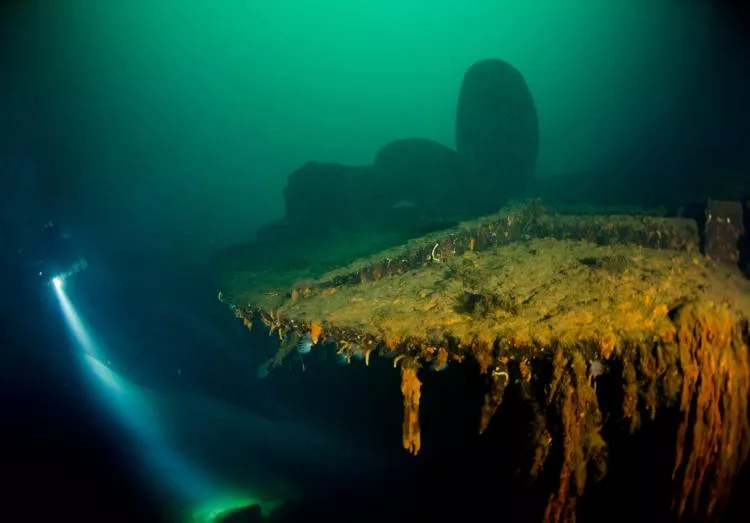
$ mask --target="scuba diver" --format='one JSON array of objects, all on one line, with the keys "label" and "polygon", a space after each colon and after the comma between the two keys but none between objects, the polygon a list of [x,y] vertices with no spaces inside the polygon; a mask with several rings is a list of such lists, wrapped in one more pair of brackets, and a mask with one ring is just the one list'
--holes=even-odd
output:
[{"label": "scuba diver", "polygon": [[48,284],[54,282],[60,284],[68,278],[86,269],[87,265],[86,259],[77,255],[69,233],[61,228],[53,221],[49,221],[42,228],[40,232],[38,251],[34,264],[38,275],[44,279]]},{"label": "scuba diver", "polygon": [[0,224],[0,288],[10,292],[4,293],[9,296],[18,296],[18,293],[36,293],[35,289],[52,285],[61,285],[64,281],[82,271],[87,269],[88,264],[85,258],[80,255],[69,233],[53,221],[49,221],[40,228],[25,226],[21,220],[3,220]]},{"label": "scuba diver", "polygon": [[55,294],[50,288],[59,288],[71,277],[87,268],[87,261],[77,253],[70,236],[52,221],[39,228],[26,228],[21,235],[18,230],[11,230],[7,227],[0,227],[0,290],[0,315],[17,318],[11,323],[26,324],[28,311],[34,310],[37,317],[51,304],[56,305]]},{"label": "scuba diver", "polygon": [[17,242],[12,242],[10,235],[0,235],[0,248],[0,263],[2,267],[3,280],[8,280],[5,284],[25,286],[30,284],[36,286],[40,282],[45,285],[59,284],[70,277],[86,269],[88,265],[86,259],[79,255],[68,232],[62,229],[54,221],[49,221],[42,226],[36,234],[26,235],[22,238],[16,237]]}]

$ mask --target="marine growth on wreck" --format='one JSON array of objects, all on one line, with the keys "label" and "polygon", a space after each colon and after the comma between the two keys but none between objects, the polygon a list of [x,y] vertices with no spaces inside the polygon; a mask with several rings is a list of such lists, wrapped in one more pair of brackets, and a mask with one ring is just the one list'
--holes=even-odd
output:
[{"label": "marine growth on wreck", "polygon": [[[407,452],[418,454],[422,440],[419,412],[422,374],[473,359],[488,383],[485,401],[477,415],[477,432],[483,433],[502,404],[506,390],[516,388],[535,414],[531,429],[533,444],[528,451],[528,474],[556,474],[558,487],[550,493],[545,513],[545,521],[574,521],[577,505],[589,484],[607,474],[608,446],[601,429],[606,417],[622,416],[632,431],[664,409],[678,409],[682,419],[674,440],[674,511],[703,518],[719,514],[730,494],[732,483],[750,451],[748,331],[750,312],[750,283],[737,268],[701,254],[697,225],[690,219],[637,216],[593,215],[581,216],[552,214],[536,203],[503,209],[498,213],[414,240],[310,277],[297,271],[267,279],[263,270],[248,269],[224,273],[220,297],[248,327],[260,322],[281,339],[280,351],[267,365],[278,366],[304,336],[314,344],[333,343],[345,358],[387,356],[400,373],[403,402],[402,442]],[[596,381],[606,369],[619,372],[620,394],[618,411],[604,411]],[[551,454],[561,457],[558,465],[550,465]]]},{"label": "marine growth on wreck", "polygon": [[[574,177],[580,191],[572,191],[594,207],[561,208],[560,188],[536,177],[535,169],[539,146],[539,124],[534,99],[521,73],[503,60],[483,60],[471,66],[464,77],[456,109],[456,151],[426,139],[400,139],[383,147],[369,168],[310,163],[291,174],[285,193],[286,217],[259,230],[257,243],[229,254],[221,272],[219,297],[248,328],[260,323],[280,339],[279,352],[262,367],[265,375],[302,345],[305,351],[332,344],[343,361],[388,357],[400,376],[403,404],[402,445],[415,456],[430,435],[419,428],[424,375],[473,360],[487,391],[476,415],[477,438],[493,437],[489,429],[511,391],[531,412],[526,467],[528,478],[554,478],[543,515],[547,522],[574,521],[588,486],[607,475],[613,448],[603,427],[611,418],[622,422],[626,433],[634,433],[663,412],[678,413],[680,422],[673,436],[674,512],[706,520],[721,513],[750,450],[748,333],[750,283],[738,266],[750,267],[736,246],[747,244],[743,226],[750,211],[738,203],[708,200],[703,215],[631,206],[649,185],[637,172],[627,180]],[[601,391],[605,373],[615,390]],[[628,208],[595,207],[603,202]]]}]

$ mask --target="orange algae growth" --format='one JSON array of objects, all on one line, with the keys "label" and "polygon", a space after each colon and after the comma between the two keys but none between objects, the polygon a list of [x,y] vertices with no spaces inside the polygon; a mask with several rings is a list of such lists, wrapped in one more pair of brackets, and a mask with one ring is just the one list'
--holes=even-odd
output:
[{"label": "orange algae growth", "polygon": [[402,433],[403,448],[415,456],[419,451],[421,446],[421,437],[419,421],[419,409],[421,394],[421,383],[417,375],[417,371],[416,367],[405,364],[401,366],[401,390],[403,398],[404,414]]},{"label": "orange algae growth", "polygon": [[317,323],[312,323],[310,326],[310,333],[313,344],[316,344],[320,338],[323,330],[321,324]]},{"label": "orange algae growth", "polygon": [[[550,387],[548,397],[551,405],[555,406],[559,412],[563,441],[562,445],[563,461],[559,477],[559,486],[557,492],[551,495],[545,511],[545,522],[575,521],[575,512],[577,501],[584,492],[589,468],[594,474],[595,479],[600,479],[606,471],[606,452],[605,443],[601,435],[602,418],[595,390],[588,375],[586,362],[580,352],[574,352],[569,357],[559,348],[554,358],[554,382]],[[548,445],[547,441],[541,441],[541,445]],[[535,469],[542,465],[534,463]]]},{"label": "orange algae growth", "polygon": [[641,423],[640,414],[638,410],[638,385],[636,367],[633,361],[634,358],[628,353],[623,359],[623,387],[624,391],[623,404],[623,417],[630,421],[630,429],[631,433],[638,429]]},{"label": "orange algae growth", "polygon": [[522,379],[528,382],[532,379],[532,370],[529,362],[527,358],[523,358],[519,363],[519,372]]},{"label": "orange algae growth", "polygon": [[693,514],[709,516],[726,503],[734,476],[738,473],[750,450],[750,426],[748,420],[748,396],[750,392],[750,372],[748,364],[748,348],[735,314],[727,307],[708,302],[687,305],[680,309],[675,318],[680,364],[683,376],[680,403],[683,419],[678,431],[676,461],[674,475],[681,487],[676,502],[678,513],[682,516],[691,498]]},{"label": "orange algae growth", "polygon": [[599,351],[603,359],[609,359],[613,353],[615,349],[616,343],[616,339],[613,334],[609,333],[607,336],[599,340],[598,345]]}]

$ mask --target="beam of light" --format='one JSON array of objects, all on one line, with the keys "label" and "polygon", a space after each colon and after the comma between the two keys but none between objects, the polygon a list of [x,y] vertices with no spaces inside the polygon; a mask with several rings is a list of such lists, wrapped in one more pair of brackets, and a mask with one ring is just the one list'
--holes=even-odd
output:
[{"label": "beam of light", "polygon": [[98,359],[96,348],[83,324],[81,319],[73,307],[68,297],[63,288],[61,279],[59,284],[57,283],[59,276],[53,279],[55,291],[61,306],[64,316],[74,338],[80,348],[84,351],[85,355],[93,358]]},{"label": "beam of light", "polygon": [[[65,292],[62,283],[53,280],[54,288],[66,322],[80,352],[79,359],[96,395],[101,401],[104,408],[114,414],[124,427],[134,433],[147,451],[148,461],[146,465],[153,469],[166,487],[185,501],[201,508],[191,515],[192,521],[213,521],[226,511],[261,502],[241,493],[228,495],[227,489],[219,486],[204,472],[199,470],[166,443],[161,434],[152,394],[135,386],[113,371],[101,358],[101,344],[93,338]],[[270,507],[264,505],[264,512]]]}]

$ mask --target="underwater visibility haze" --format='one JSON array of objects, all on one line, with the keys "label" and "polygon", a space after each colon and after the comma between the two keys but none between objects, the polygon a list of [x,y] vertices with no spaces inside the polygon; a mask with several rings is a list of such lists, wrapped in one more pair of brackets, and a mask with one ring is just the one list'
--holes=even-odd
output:
[{"label": "underwater visibility haze", "polygon": [[[743,518],[749,444],[746,312],[750,216],[750,11],[739,2],[655,0],[400,0],[241,0],[15,1],[0,6],[0,281],[4,468],[9,482],[5,508],[35,519],[63,517],[101,521],[361,521],[445,518],[561,521],[648,518],[671,521],[681,515]],[[627,357],[627,333],[675,330],[673,347],[686,341],[681,321],[713,326],[702,314],[722,317],[728,347],[717,364],[699,341],[673,358]],[[688,360],[697,369],[716,364],[722,378],[689,381]],[[695,458],[702,448],[723,448],[731,439],[735,457]],[[532,462],[557,471],[533,483],[521,473]],[[599,285],[614,293],[639,295],[636,305],[599,293]],[[547,437],[548,442],[527,462],[524,448]],[[551,346],[570,359],[539,356]],[[664,393],[665,414],[653,417]]]}]

